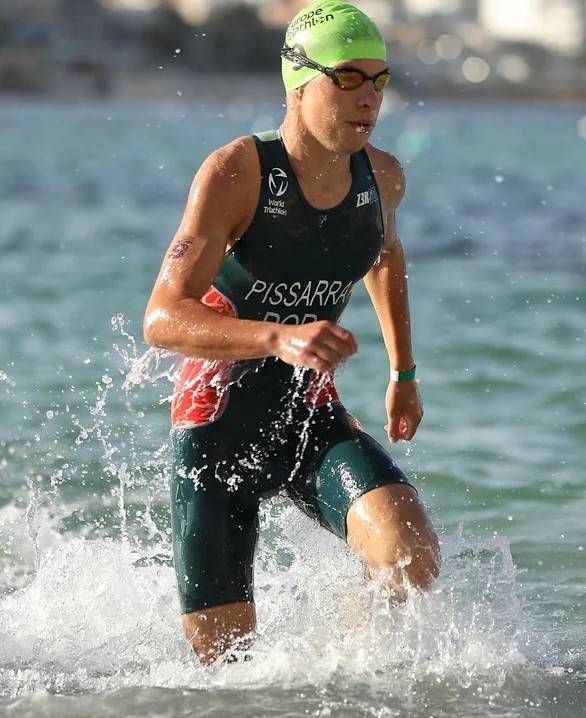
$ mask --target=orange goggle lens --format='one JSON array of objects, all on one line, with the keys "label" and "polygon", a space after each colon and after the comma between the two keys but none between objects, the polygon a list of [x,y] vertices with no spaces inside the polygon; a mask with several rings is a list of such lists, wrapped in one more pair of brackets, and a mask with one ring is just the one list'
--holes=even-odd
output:
[{"label": "orange goggle lens", "polygon": [[376,91],[382,91],[387,85],[390,79],[390,72],[386,70],[374,76],[369,76],[358,70],[352,69],[347,69],[335,69],[331,71],[332,78],[342,90],[353,90],[358,88],[366,81],[372,81]]}]

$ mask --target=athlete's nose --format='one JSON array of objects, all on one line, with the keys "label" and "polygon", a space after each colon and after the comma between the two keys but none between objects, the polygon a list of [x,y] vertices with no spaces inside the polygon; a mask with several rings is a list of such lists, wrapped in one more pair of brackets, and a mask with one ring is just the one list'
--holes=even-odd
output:
[{"label": "athlete's nose", "polygon": [[360,87],[360,94],[358,99],[358,103],[361,108],[367,108],[376,107],[382,99],[382,93],[376,90],[372,81],[364,81]]}]

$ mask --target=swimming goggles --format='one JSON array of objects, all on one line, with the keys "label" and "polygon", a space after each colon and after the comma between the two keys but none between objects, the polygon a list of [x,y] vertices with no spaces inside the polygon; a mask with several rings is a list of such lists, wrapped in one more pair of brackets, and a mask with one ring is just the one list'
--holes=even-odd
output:
[{"label": "swimming goggles", "polygon": [[311,60],[293,48],[284,45],[281,51],[281,57],[294,63],[301,66],[316,70],[325,75],[337,85],[341,89],[347,91],[356,89],[362,85],[365,81],[372,81],[376,91],[382,91],[387,85],[390,79],[390,71],[387,69],[373,76],[369,76],[360,69],[351,67],[335,68],[323,66]]}]

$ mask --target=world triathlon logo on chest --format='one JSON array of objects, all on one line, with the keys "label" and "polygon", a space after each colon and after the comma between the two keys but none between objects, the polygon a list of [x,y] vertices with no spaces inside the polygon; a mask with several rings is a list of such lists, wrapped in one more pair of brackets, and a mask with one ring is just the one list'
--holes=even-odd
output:
[{"label": "world triathlon logo on chest", "polygon": [[275,215],[287,215],[287,211],[285,208],[285,201],[281,197],[287,192],[289,185],[288,177],[285,171],[279,167],[275,167],[271,171],[268,178],[268,185],[270,192],[273,196],[268,198],[268,204],[264,205],[264,213]]},{"label": "world triathlon logo on chest", "polygon": [[282,168],[274,167],[269,174],[268,183],[269,189],[272,194],[277,197],[283,196],[287,191],[289,183],[286,172]]}]

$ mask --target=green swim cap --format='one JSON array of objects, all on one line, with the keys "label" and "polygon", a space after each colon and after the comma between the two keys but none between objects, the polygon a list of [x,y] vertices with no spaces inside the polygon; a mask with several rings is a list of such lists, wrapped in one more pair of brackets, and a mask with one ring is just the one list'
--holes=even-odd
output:
[{"label": "green swim cap", "polygon": [[[321,0],[306,7],[299,12],[288,26],[285,37],[285,45],[297,50],[312,60],[324,66],[330,66],[341,61],[357,59],[372,59],[386,61],[387,57],[385,42],[378,28],[369,17],[353,5],[335,0]],[[317,70],[299,66],[284,57],[282,63],[282,75],[286,93],[298,88],[320,74]]]}]

